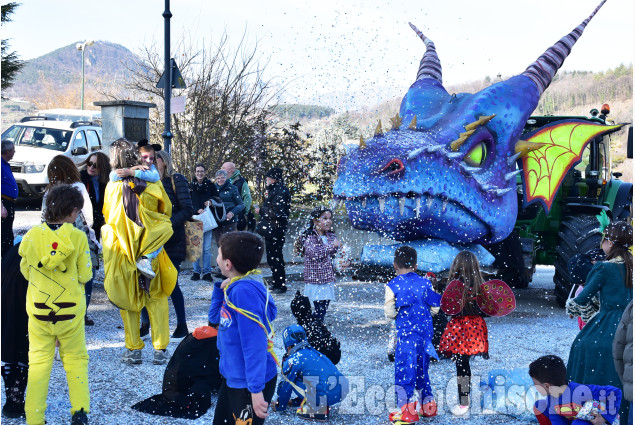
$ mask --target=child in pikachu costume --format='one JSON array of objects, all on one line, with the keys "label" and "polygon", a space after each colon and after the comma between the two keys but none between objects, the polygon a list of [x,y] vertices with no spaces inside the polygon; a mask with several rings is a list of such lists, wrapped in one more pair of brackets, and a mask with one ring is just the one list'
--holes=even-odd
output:
[{"label": "child in pikachu costume", "polygon": [[[153,279],[149,280],[138,271],[136,264],[137,259],[160,248],[169,240],[173,233],[170,219],[172,210],[172,206],[161,182],[153,183],[134,178],[125,178],[119,181],[109,182],[106,188],[103,211],[106,224],[102,228],[102,240],[105,272],[104,287],[111,302],[120,308],[125,332],[125,345],[128,350],[140,350],[145,346],[140,337],[140,312],[143,307],[148,309],[152,331],[152,342],[155,350],[165,350],[169,342],[169,310],[167,298],[175,287],[177,276],[177,272],[164,249],[152,260],[152,268],[156,275]],[[132,158],[136,158],[136,148],[123,138],[111,144],[111,160],[113,169],[137,165]]]},{"label": "child in pikachu costume", "polygon": [[60,354],[67,378],[72,415],[83,416],[88,413],[90,400],[88,382],[88,355],[86,345],[84,319],[86,304],[84,284],[92,278],[92,266],[87,238],[84,232],[75,228],[73,224],[83,203],[82,195],[70,185],[60,185],[51,189],[47,202],[46,222],[31,228],[24,237],[19,249],[21,271],[28,282],[26,309],[28,315],[29,361],[28,382],[25,402],[26,424],[44,424],[50,375],[53,364],[56,338],[60,343]]}]

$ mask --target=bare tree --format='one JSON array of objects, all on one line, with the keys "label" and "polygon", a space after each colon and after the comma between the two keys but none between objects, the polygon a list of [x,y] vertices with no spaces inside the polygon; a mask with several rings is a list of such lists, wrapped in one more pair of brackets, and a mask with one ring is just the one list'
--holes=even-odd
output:
[{"label": "bare tree", "polygon": [[[216,171],[224,161],[230,161],[240,164],[254,161],[259,154],[258,144],[266,128],[267,119],[279,93],[271,79],[266,79],[264,73],[267,63],[262,64],[257,43],[248,47],[244,35],[236,47],[230,46],[227,34],[223,34],[218,45],[208,48],[204,44],[200,47],[189,38],[182,37],[174,55],[188,88],[179,93],[176,89],[172,96],[186,96],[186,112],[172,115],[173,131],[172,157],[179,172],[191,177],[195,163],[202,162]],[[144,100],[155,102],[158,106],[151,116],[151,137],[156,140],[160,139],[163,128],[163,90],[155,87],[164,69],[163,47],[156,42],[141,50],[138,62],[126,65],[130,77],[124,87]]]}]

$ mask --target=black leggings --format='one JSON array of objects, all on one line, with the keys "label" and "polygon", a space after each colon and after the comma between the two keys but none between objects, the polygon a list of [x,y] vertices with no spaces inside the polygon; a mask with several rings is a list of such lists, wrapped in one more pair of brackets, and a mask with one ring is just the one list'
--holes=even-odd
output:
[{"label": "black leggings", "polygon": [[[263,425],[266,420],[259,417],[254,414],[252,405],[251,394],[246,388],[240,389],[229,388],[223,378],[217,401],[214,414],[213,425],[227,425],[239,423],[244,424],[250,423],[253,425]],[[266,383],[263,392],[264,399],[270,403],[275,391],[277,375]]]},{"label": "black leggings", "polygon": [[470,355],[455,354],[455,361],[457,373],[457,384],[458,390],[459,404],[464,406],[469,405],[470,386],[471,372],[470,363],[469,365]]}]

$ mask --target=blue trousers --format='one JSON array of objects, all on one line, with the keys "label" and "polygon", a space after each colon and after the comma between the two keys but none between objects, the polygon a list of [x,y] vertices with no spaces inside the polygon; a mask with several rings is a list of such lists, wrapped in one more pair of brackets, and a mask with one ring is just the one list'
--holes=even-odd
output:
[{"label": "blue trousers", "polygon": [[[207,274],[212,272],[212,247],[213,231],[211,230],[204,233],[203,238],[203,251],[201,256],[198,260],[193,263],[193,272],[201,274]],[[202,270],[200,265],[202,261]]]},{"label": "blue trousers", "polygon": [[429,355],[425,352],[425,341],[422,337],[415,335],[411,335],[406,337],[400,337],[397,343],[395,355],[395,389],[397,400],[397,406],[400,407],[408,403],[416,388],[421,394],[421,404],[424,404],[432,400],[432,388],[428,373],[428,369],[430,361]]}]

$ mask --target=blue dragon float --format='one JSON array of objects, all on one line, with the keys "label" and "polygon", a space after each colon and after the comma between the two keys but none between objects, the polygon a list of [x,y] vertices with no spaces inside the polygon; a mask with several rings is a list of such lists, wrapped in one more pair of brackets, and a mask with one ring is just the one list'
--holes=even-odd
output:
[{"label": "blue dragon float", "polygon": [[[447,270],[458,250],[468,249],[476,253],[483,265],[491,265],[495,258],[480,245],[501,241],[511,234],[516,220],[518,207],[516,175],[522,173],[525,203],[540,202],[548,210],[566,172],[579,161],[584,147],[589,140],[614,128],[570,120],[544,127],[521,139],[522,130],[541,97],[590,20],[604,4],[604,0],[587,19],[545,52],[521,74],[492,85],[475,94],[451,94],[443,87],[441,65],[433,42],[410,24],[427,47],[415,80],[402,101],[399,113],[391,120],[392,128],[384,133],[380,121],[374,136],[351,149],[341,158],[333,191],[335,202],[344,201],[352,225],[358,229],[374,231],[385,237],[413,246],[419,251],[419,268],[435,272]],[[362,263],[391,266],[395,245],[365,246],[362,256]],[[571,142],[563,146],[553,136],[564,132]]]}]

